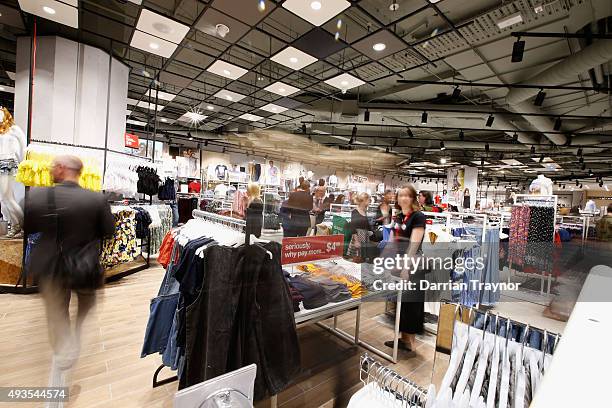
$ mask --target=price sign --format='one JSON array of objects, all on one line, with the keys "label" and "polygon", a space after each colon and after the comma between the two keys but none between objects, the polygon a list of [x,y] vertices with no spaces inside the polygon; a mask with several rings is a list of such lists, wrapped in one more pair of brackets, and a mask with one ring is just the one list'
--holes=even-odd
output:
[{"label": "price sign", "polygon": [[284,238],[282,242],[281,264],[289,264],[341,257],[343,255],[344,245],[344,235],[330,235],[328,236],[316,236],[306,237]]},{"label": "price sign", "polygon": [[139,147],[139,138],[136,134],[125,133],[125,147],[131,148],[134,149],[138,149]]}]

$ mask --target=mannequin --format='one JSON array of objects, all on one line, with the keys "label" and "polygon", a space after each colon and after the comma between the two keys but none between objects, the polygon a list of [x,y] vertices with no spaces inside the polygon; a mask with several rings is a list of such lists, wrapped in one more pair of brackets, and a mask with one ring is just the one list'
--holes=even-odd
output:
[{"label": "mannequin", "polygon": [[26,145],[26,137],[22,130],[15,124],[12,116],[6,108],[0,108],[0,201],[3,213],[7,215],[11,224],[11,228],[7,236],[9,238],[16,238],[21,236],[21,228],[24,216],[23,211],[17,202],[14,195],[15,175],[17,171],[18,165],[23,159]]},{"label": "mannequin", "polygon": [[531,182],[529,190],[531,194],[548,195],[553,195],[553,184],[552,180],[548,178],[543,175],[539,175],[536,179]]}]

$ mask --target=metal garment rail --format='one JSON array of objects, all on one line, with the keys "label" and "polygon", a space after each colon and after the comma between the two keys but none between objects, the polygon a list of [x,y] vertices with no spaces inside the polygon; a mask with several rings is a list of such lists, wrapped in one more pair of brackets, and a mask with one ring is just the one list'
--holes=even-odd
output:
[{"label": "metal garment rail", "polygon": [[[554,238],[555,232],[554,227],[556,224],[558,196],[556,195],[542,195],[518,194],[517,193],[514,206],[535,204],[541,207],[552,207],[554,211],[553,222],[553,234],[551,238],[551,243],[554,243]],[[540,278],[541,284],[540,295],[550,296],[552,281],[552,273],[547,273],[543,270],[541,275],[537,275],[532,273],[526,273],[517,271],[512,268],[512,263],[510,262],[509,267],[509,271],[516,276],[530,278],[534,278],[534,274]],[[545,293],[544,289],[544,281],[547,280],[547,288]],[[508,278],[509,283],[511,277],[509,273]]]}]

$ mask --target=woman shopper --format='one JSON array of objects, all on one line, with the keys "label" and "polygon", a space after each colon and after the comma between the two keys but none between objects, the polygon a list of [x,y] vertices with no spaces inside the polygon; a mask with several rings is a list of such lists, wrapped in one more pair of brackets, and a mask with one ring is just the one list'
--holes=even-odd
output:
[{"label": "woman shopper", "polygon": [[382,198],[381,202],[378,206],[376,214],[376,225],[387,225],[391,223],[392,217],[392,210],[391,203],[393,199],[393,192],[390,190],[386,190]]},{"label": "woman shopper", "polygon": [[313,208],[313,199],[309,192],[310,188],[308,182],[304,181],[295,192],[290,193],[287,205],[290,220],[289,224],[291,225],[289,234],[284,236],[306,236],[310,227],[310,213]]},{"label": "woman shopper", "polygon": [[370,195],[366,193],[361,193],[356,196],[355,201],[357,208],[352,211],[350,223],[347,225],[351,234],[351,239],[347,253],[347,255],[352,256],[355,262],[362,262],[366,254],[366,245],[371,234],[372,228],[367,216],[367,209],[370,202]]},{"label": "woman shopper", "polygon": [[[405,254],[409,259],[419,257],[422,253],[421,247],[425,232],[426,216],[421,212],[415,188],[411,185],[406,185],[398,190],[396,197],[396,207],[400,211],[394,219],[393,239],[397,253],[401,255]],[[424,294],[419,288],[420,280],[424,278],[424,269],[418,268],[414,270],[404,268],[401,277],[415,283],[416,287],[412,290],[405,291],[402,299],[400,321],[400,331],[399,348],[410,352],[416,348],[415,335],[423,332],[424,318]],[[393,347],[393,340],[384,342],[386,346]],[[408,265],[414,264],[408,261]]]}]

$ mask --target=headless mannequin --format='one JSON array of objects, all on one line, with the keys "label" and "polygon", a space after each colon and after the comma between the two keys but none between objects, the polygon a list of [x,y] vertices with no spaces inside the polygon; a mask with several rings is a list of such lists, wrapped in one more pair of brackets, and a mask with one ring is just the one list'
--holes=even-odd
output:
[{"label": "headless mannequin", "polygon": [[[3,213],[7,215],[11,224],[11,230],[7,236],[11,238],[18,236],[20,234],[24,216],[23,211],[17,202],[14,195],[15,174],[16,170],[12,172],[2,170],[2,166],[0,166],[0,201]],[[26,143],[26,137],[22,130],[15,124],[1,133],[0,131],[0,162],[6,162],[14,160],[17,165],[23,160]],[[7,121],[12,121],[12,117],[6,108],[0,109],[0,123],[10,123]]]}]

